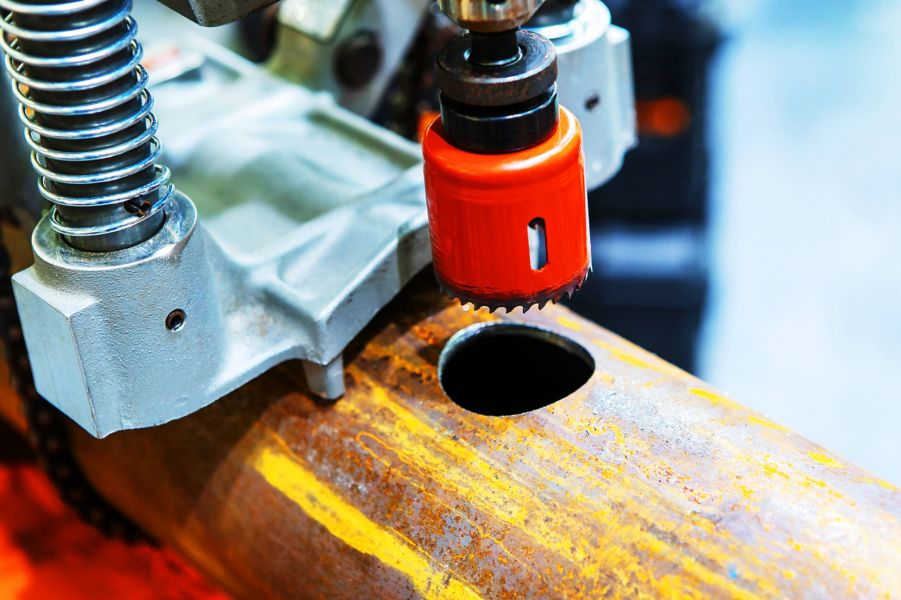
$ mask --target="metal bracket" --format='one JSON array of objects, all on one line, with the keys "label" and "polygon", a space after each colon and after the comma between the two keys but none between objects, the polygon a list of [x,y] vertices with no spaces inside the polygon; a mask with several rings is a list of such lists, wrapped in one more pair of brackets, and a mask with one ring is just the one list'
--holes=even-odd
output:
[{"label": "metal bracket", "polygon": [[159,67],[174,77],[155,86],[154,93],[175,184],[197,205],[198,224],[189,200],[179,194],[186,220],[167,223],[161,235],[129,249],[86,258],[57,239],[44,219],[34,234],[36,264],[13,278],[38,391],[94,436],[103,437],[116,431],[159,425],[200,409],[281,362],[302,359],[311,389],[331,400],[343,394],[342,353],[345,347],[410,278],[431,262],[419,147],[334,105],[331,98],[285,83],[213,44],[191,41],[192,46],[167,55],[197,68]]},{"label": "metal bracket", "polygon": [[612,25],[610,10],[599,0],[579,0],[573,8],[573,17],[554,24],[543,23],[529,28],[553,41],[558,54],[558,92],[560,103],[577,116],[585,134],[583,142],[587,188],[591,191],[604,184],[620,170],[625,154],[637,144],[636,119],[634,105],[634,88],[630,50],[631,40],[628,30]]}]

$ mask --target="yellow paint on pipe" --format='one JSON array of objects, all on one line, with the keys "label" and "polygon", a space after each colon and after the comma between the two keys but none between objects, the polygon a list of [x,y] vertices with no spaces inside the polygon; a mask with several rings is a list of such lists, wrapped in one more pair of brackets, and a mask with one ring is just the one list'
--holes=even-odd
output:
[{"label": "yellow paint on pipe", "polygon": [[381,562],[407,576],[419,594],[430,600],[473,600],[482,598],[475,588],[432,564],[428,555],[412,545],[393,530],[374,522],[304,467],[296,456],[276,440],[277,447],[263,447],[254,460],[254,468],[271,485],[300,507],[311,518],[327,529],[331,534],[359,552],[375,557]]},{"label": "yellow paint on pipe", "polygon": [[581,323],[572,319],[570,319],[564,316],[557,317],[557,323],[562,326],[573,331],[577,332],[582,331],[583,327]]},{"label": "yellow paint on pipe", "polygon": [[[488,534],[481,525],[425,487],[418,485],[418,493],[428,497],[430,502],[443,507],[448,514],[454,514],[465,521],[478,532],[481,539],[488,539],[504,552],[498,556],[498,560],[506,564],[515,561],[525,570],[535,573],[528,561],[516,557],[499,538]],[[405,480],[410,483],[416,485],[416,480],[399,469],[393,469],[392,463],[378,454],[371,448],[364,444],[366,440],[382,448],[385,452],[396,455],[388,445],[378,437],[369,434],[356,436],[356,440],[367,454],[389,469],[393,470],[392,476]]]},{"label": "yellow paint on pipe", "polygon": [[690,379],[693,377],[686,372],[635,346],[634,352],[600,339],[593,339],[592,343],[610,353],[613,357],[619,361],[632,366],[648,370],[670,377],[678,379]]},{"label": "yellow paint on pipe", "polygon": [[[334,409],[368,422],[383,438],[404,465],[419,465],[429,473],[439,487],[453,490],[476,507],[530,538],[536,546],[545,548],[577,567],[580,576],[585,582],[596,581],[603,574],[644,581],[653,580],[653,574],[637,561],[628,549],[614,546],[606,546],[603,553],[597,553],[597,541],[581,536],[578,522],[562,525],[531,518],[545,510],[564,516],[573,506],[552,507],[521,482],[506,476],[504,466],[491,464],[485,455],[477,452],[462,440],[443,435],[440,427],[405,409],[382,388],[352,366],[348,371],[367,386],[366,395],[338,403]],[[609,504],[579,493],[573,493],[568,501],[584,506],[596,523],[606,523],[623,539],[627,539],[641,551],[664,557],[680,567],[684,573],[685,581],[700,582],[731,598],[752,598],[756,595],[743,588],[723,574],[709,569],[658,538],[635,523],[620,522]],[[564,487],[567,481],[556,481],[549,471],[545,475],[553,483]],[[529,444],[533,452],[540,453],[540,447],[533,442]],[[355,399],[372,405],[364,408]],[[584,472],[586,480],[592,473]]]},{"label": "yellow paint on pipe", "polygon": [[713,404],[735,409],[746,409],[732,400],[724,396],[703,388],[692,388],[688,391],[692,394],[705,399]]},{"label": "yellow paint on pipe", "polygon": [[899,491],[899,488],[892,484],[884,480],[876,478],[867,478],[863,480],[862,479],[862,483],[873,484],[885,489],[896,492]]},{"label": "yellow paint on pipe", "polygon": [[843,468],[844,466],[841,462],[825,454],[816,452],[808,452],[808,456],[815,461],[826,466],[836,468]]},{"label": "yellow paint on pipe", "polygon": [[767,428],[782,432],[790,432],[789,429],[767,418],[761,417],[755,415],[747,416],[747,421]]},{"label": "yellow paint on pipe", "polygon": [[610,353],[614,358],[632,366],[644,369],[652,369],[652,367],[649,363],[634,355],[603,340],[593,340],[593,343],[597,346],[602,348]]}]

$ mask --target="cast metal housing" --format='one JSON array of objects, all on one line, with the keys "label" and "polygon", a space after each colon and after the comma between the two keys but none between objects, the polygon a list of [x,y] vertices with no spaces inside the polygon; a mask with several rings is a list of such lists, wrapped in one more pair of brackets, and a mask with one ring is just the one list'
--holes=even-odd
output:
[{"label": "cast metal housing", "polygon": [[154,91],[169,163],[182,191],[193,199],[198,212],[179,194],[185,218],[167,221],[162,233],[125,251],[86,255],[59,242],[43,219],[33,237],[36,265],[14,276],[15,292],[38,391],[94,436],[103,437],[119,430],[153,426],[193,413],[285,360],[302,359],[310,387],[323,398],[338,399],[344,391],[342,353],[346,345],[430,258],[419,147],[338,107],[330,98],[278,80],[221,48],[198,39],[157,49],[156,56],[176,57],[160,63]]},{"label": "cast metal housing", "polygon": [[587,189],[592,190],[604,184],[620,170],[625,154],[637,144],[634,92],[629,31],[612,24],[610,10],[599,0],[579,0],[572,9],[572,17],[530,28],[553,42],[557,52],[557,87],[560,104],[575,114],[585,132],[583,144]]},{"label": "cast metal housing", "polygon": [[[162,3],[202,26],[210,27],[222,25],[236,21],[254,11],[274,3],[277,0],[158,0]],[[328,2],[331,0],[319,0],[323,2]]]}]

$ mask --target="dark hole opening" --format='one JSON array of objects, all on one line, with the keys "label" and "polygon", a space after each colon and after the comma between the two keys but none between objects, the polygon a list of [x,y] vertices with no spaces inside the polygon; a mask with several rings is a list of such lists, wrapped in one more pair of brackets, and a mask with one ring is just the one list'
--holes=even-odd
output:
[{"label": "dark hole opening", "polygon": [[547,406],[575,392],[589,380],[595,369],[594,361],[589,353],[577,343],[559,334],[533,326],[514,323],[501,323],[473,326],[458,333],[450,340],[442,353],[439,365],[439,377],[442,387],[451,400],[467,410],[488,416],[503,416],[521,414]]},{"label": "dark hole opening", "polygon": [[175,309],[166,317],[166,326],[168,330],[174,332],[179,330],[185,325],[186,315],[184,311],[180,309]]},{"label": "dark hole opening", "polygon": [[599,93],[593,91],[586,99],[585,103],[585,107],[588,111],[592,111],[601,104],[601,97]]}]

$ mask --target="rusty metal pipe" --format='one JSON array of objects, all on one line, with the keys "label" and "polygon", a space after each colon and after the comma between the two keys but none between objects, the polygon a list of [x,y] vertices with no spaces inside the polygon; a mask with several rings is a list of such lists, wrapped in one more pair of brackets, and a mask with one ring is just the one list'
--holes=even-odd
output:
[{"label": "rusty metal pipe", "polygon": [[[333,406],[317,405],[306,391],[299,365],[284,365],[198,414],[156,429],[121,433],[100,442],[73,428],[74,448],[91,480],[107,498],[164,543],[175,547],[238,598],[373,598],[824,597],[888,597],[901,590],[901,493],[895,488],[722,395],[695,378],[559,307],[526,317],[583,345],[597,366],[588,384],[562,401],[515,417],[486,417],[460,408],[440,391],[437,373],[439,354],[450,336],[467,325],[496,318],[451,306],[425,285],[412,287],[373,324],[348,357],[347,396]],[[1,396],[6,414],[15,412],[8,395]]]}]

